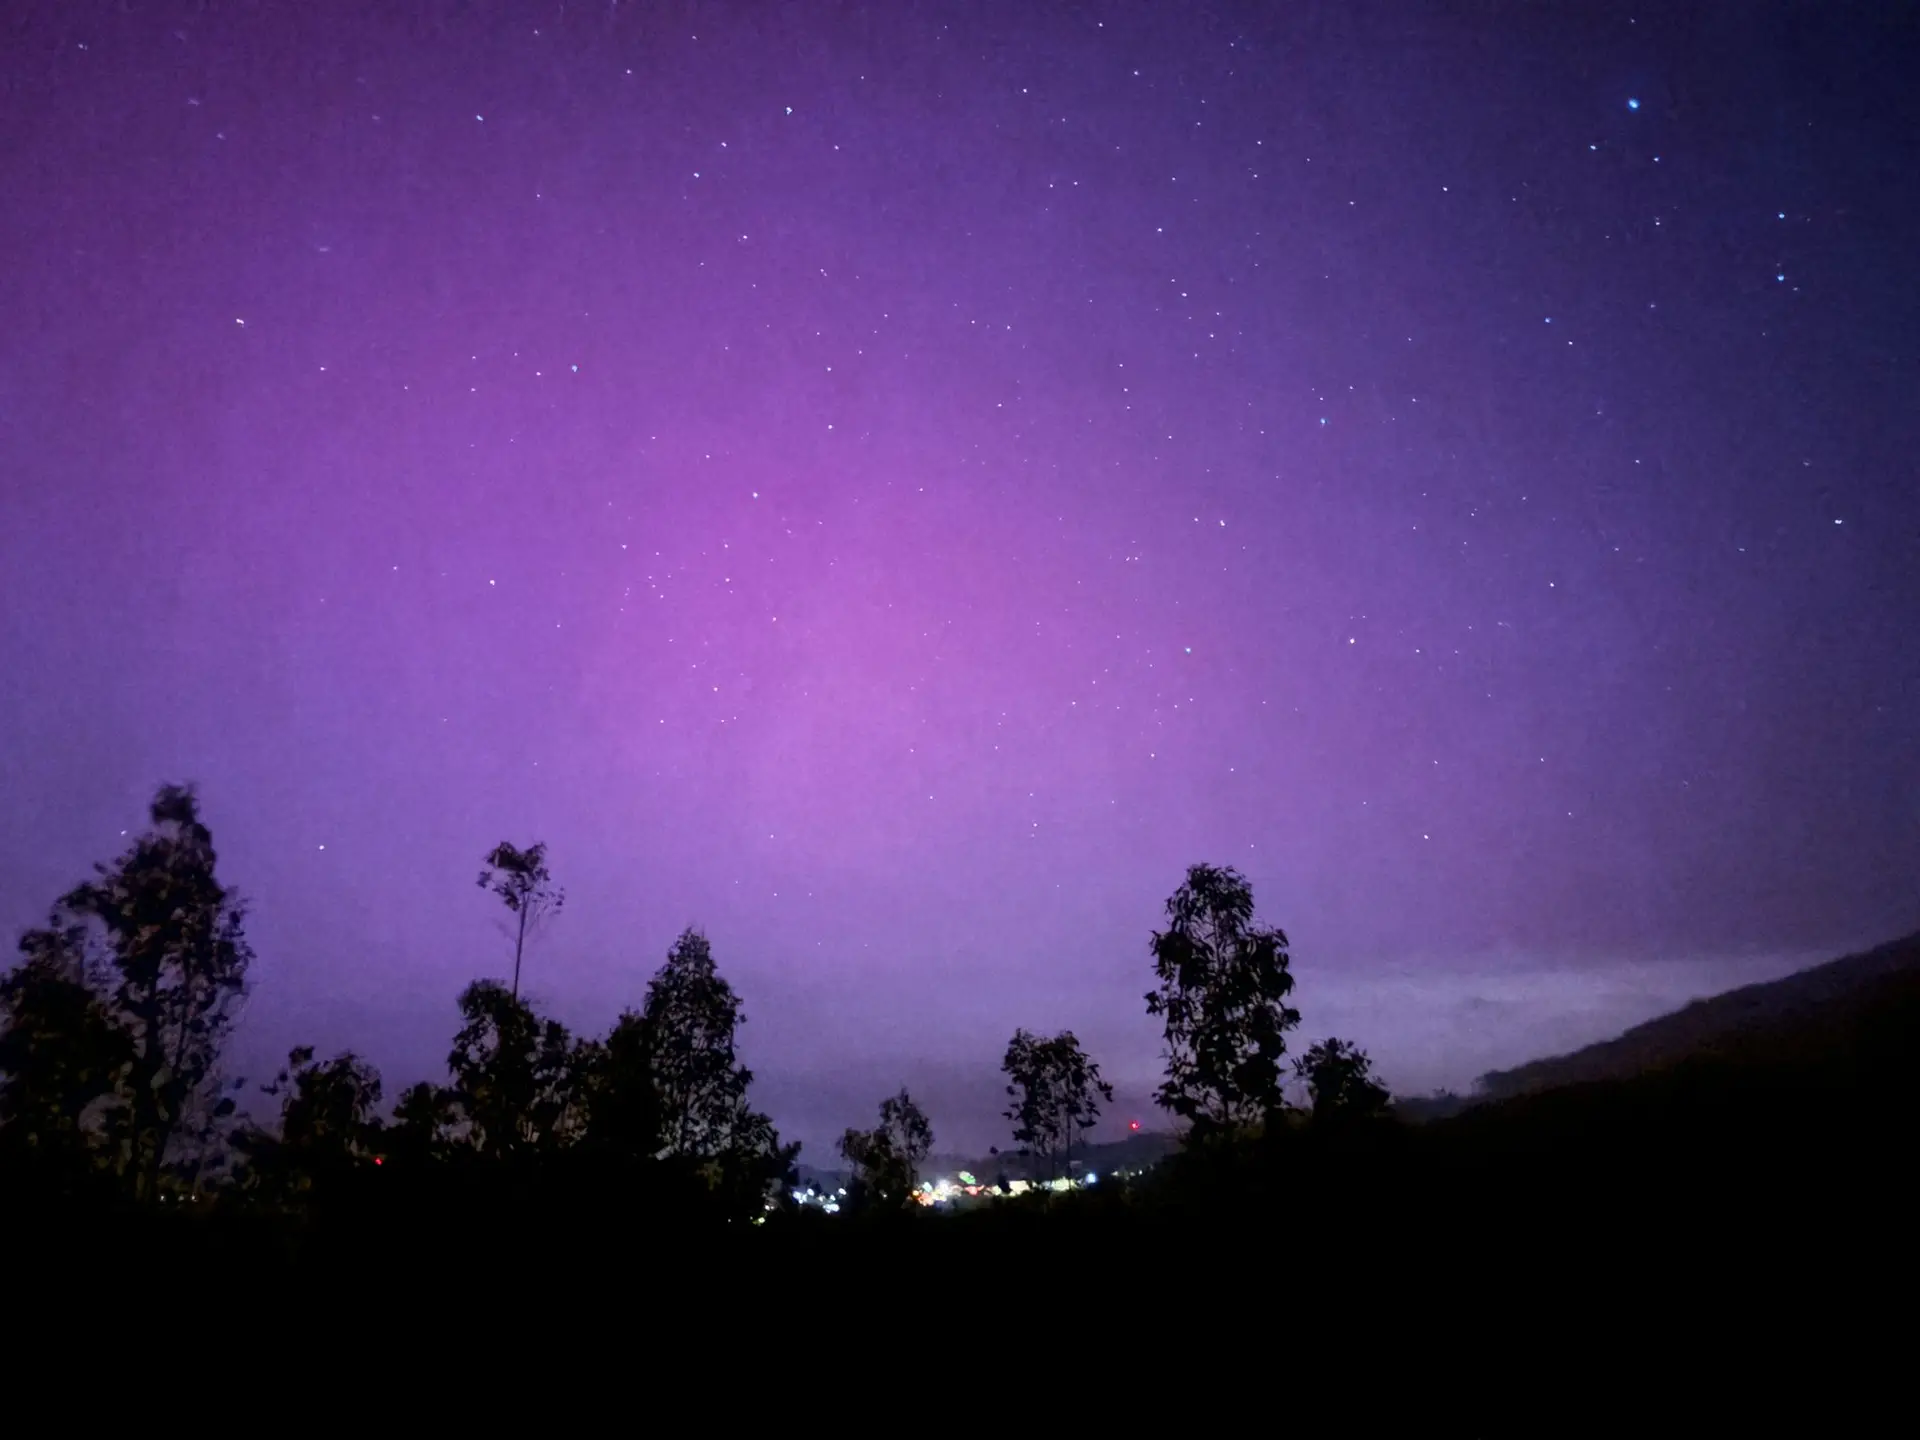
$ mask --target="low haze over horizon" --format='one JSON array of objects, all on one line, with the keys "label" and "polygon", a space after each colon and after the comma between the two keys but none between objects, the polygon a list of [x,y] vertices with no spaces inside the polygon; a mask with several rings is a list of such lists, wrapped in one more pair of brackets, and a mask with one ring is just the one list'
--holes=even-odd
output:
[{"label": "low haze over horizon", "polygon": [[193,781],[259,955],[237,1068],[258,1075],[293,1043],[360,1048],[400,1087],[441,1070],[462,985],[512,963],[476,874],[494,843],[545,841],[567,907],[529,952],[524,990],[572,1026],[604,1030],[693,924],[744,999],[757,1100],[812,1161],[902,1082],[926,1098],[942,1152],[1004,1144],[997,1062],[1013,1028],[1075,1029],[1120,1092],[1101,1133],[1145,1122],[1160,1066],[1147,940],[1190,863],[1234,865],[1292,941],[1302,1036],[1347,1035],[1413,1094],[1597,1039],[1694,998],[1920,928],[1920,369],[1919,26],[1910,7],[1474,5],[465,5],[400,6],[26,5],[0,51],[0,520],[0,919],[16,933],[140,829],[156,784]]}]

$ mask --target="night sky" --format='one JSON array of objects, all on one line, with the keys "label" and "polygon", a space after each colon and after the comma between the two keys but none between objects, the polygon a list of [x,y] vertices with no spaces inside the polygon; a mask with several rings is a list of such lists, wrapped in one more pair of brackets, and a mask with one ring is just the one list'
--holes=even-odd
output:
[{"label": "night sky", "polygon": [[1400,1089],[1423,1090],[1600,1036],[1679,1002],[1920,925],[1920,29],[1913,6],[1369,4],[128,4],[11,5],[0,30],[0,917],[15,930],[124,844],[159,781],[194,780],[259,951],[240,1069],[302,1042],[363,1048],[397,1088],[441,1068],[463,983],[511,964],[476,872],[493,843],[546,840],[568,907],[528,958],[527,990],[572,1025],[603,1029],[693,923],[745,998],[759,1100],[810,1153],[904,1081],[927,1099],[942,1150],[1000,1138],[998,1058],[1013,1027],[1075,1028],[1139,1116],[1159,1070],[1146,940],[1191,862],[1237,865],[1293,941],[1304,1036],[1350,1034]]}]

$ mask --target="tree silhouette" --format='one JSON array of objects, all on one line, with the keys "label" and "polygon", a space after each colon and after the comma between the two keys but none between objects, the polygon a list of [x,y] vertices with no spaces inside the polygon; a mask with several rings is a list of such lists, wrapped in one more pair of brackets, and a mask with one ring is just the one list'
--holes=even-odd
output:
[{"label": "tree silhouette", "polygon": [[1392,1099],[1388,1091],[1371,1077],[1371,1061],[1363,1049],[1337,1038],[1331,1037],[1311,1047],[1294,1064],[1295,1074],[1308,1084],[1314,1123],[1348,1123],[1378,1119],[1387,1114]]},{"label": "tree silhouette", "polygon": [[376,1114],[383,1087],[378,1071],[348,1050],[327,1061],[315,1062],[313,1047],[298,1047],[289,1053],[288,1069],[281,1071],[280,1091],[282,1095],[281,1140],[290,1147],[312,1153],[329,1152],[356,1159],[374,1157],[382,1127]]},{"label": "tree silhouette", "polygon": [[919,1167],[931,1152],[933,1134],[929,1121],[904,1086],[896,1095],[881,1102],[879,1133],[885,1136],[890,1150],[905,1163],[909,1190],[917,1179]]},{"label": "tree silhouette", "polygon": [[20,941],[23,961],[0,980],[0,1116],[0,1152],[15,1165],[31,1171],[37,1181],[65,1189],[82,1182],[98,1167],[98,1138],[112,1131],[114,1115],[125,1106],[121,1083],[134,1057],[131,1038],[106,1010],[88,979],[83,929],[58,923],[45,928],[28,932]]},{"label": "tree silhouette", "polygon": [[574,1083],[577,1048],[562,1023],[541,1017],[496,981],[480,980],[469,985],[458,1001],[466,1022],[456,1036],[448,1058],[453,1104],[467,1144],[481,1154],[498,1157],[565,1147],[578,1137],[585,1118]]},{"label": "tree silhouette", "polygon": [[1053,1173],[1053,1155],[1057,1146],[1058,1112],[1052,1102],[1050,1080],[1042,1054],[1043,1041],[1024,1028],[1018,1028],[1012,1038],[1003,1058],[1002,1069],[1008,1078],[1006,1093],[1014,1102],[1002,1115],[1014,1123],[1013,1138],[1023,1153],[1047,1158],[1049,1178]]},{"label": "tree silhouette", "polygon": [[736,1030],[744,1021],[741,1001],[716,968],[706,936],[689,927],[674,943],[666,962],[650,981],[638,1022],[644,1031],[625,1042],[645,1054],[651,1071],[660,1140],[659,1158],[697,1169],[714,1193],[750,1210],[753,1199],[788,1179],[799,1146],[782,1147],[768,1118],[750,1108],[748,1093],[754,1075],[736,1059]]},{"label": "tree silhouette", "polygon": [[721,1214],[731,1219],[758,1219],[768,1210],[787,1202],[796,1177],[795,1166],[801,1147],[799,1141],[783,1145],[769,1116],[743,1107],[743,1113],[736,1123],[728,1148],[702,1169],[712,1197]]},{"label": "tree silhouette", "polygon": [[289,1054],[287,1064],[262,1091],[280,1101],[279,1133],[243,1129],[235,1141],[249,1156],[250,1182],[282,1202],[295,1201],[377,1163],[384,1129],[376,1111],[383,1089],[378,1072],[348,1050],[325,1062],[315,1062],[313,1047],[295,1047]]},{"label": "tree silhouette", "polygon": [[1157,1093],[1158,1103],[1190,1123],[1196,1138],[1262,1123],[1283,1111],[1285,1032],[1299,1024],[1300,1014],[1285,1003],[1293,987],[1286,937],[1280,929],[1255,925],[1252,887],[1235,869],[1202,864],[1190,867],[1185,884],[1167,901],[1168,928],[1153,935],[1151,945],[1159,987],[1146,996],[1147,1010],[1164,1021],[1166,1078]]},{"label": "tree silhouette", "polygon": [[603,1040],[576,1040],[496,980],[475,981],[459,997],[464,1022],[448,1055],[449,1085],[415,1085],[403,1093],[384,1138],[388,1151],[408,1170],[439,1161],[515,1161],[513,1173],[538,1181],[596,1185],[636,1196],[627,1186],[657,1186],[708,1214],[733,1219],[758,1217],[791,1180],[798,1144],[782,1146],[770,1120],[747,1103],[752,1073],[736,1061],[735,1031],[743,1020],[740,1001],[716,970],[705,938],[689,929],[651,981],[641,1010],[624,1012]]},{"label": "tree silhouette", "polygon": [[517,998],[524,948],[534,933],[564,907],[565,891],[554,885],[545,858],[545,843],[535,843],[523,851],[504,841],[488,853],[478,879],[479,886],[500,898],[513,916],[508,930],[514,942],[514,965],[510,996]]},{"label": "tree silhouette", "polygon": [[932,1133],[930,1122],[904,1087],[897,1094],[881,1101],[879,1126],[869,1131],[848,1128],[835,1147],[853,1169],[850,1189],[853,1208],[898,1209],[909,1203],[918,1177],[918,1168],[931,1151]]},{"label": "tree silhouette", "polygon": [[663,1154],[707,1157],[724,1150],[743,1105],[753,1075],[736,1061],[736,1030],[742,1019],[742,1002],[717,971],[706,936],[691,928],[683,932],[648,985],[641,1017],[646,1026],[655,1088],[663,1116]]},{"label": "tree silhouette", "polygon": [[848,1166],[848,1189],[851,1202],[850,1208],[861,1208],[873,1187],[871,1172],[876,1157],[874,1152],[875,1132],[848,1127],[835,1143],[835,1149]]},{"label": "tree silhouette", "polygon": [[403,1167],[415,1168],[444,1160],[461,1140],[461,1119],[452,1090],[424,1081],[407,1088],[396,1101],[392,1123],[387,1129],[387,1143],[390,1152]]},{"label": "tree silhouette", "polygon": [[67,926],[94,926],[106,950],[104,1008],[127,1037],[131,1052],[120,1089],[126,1103],[117,1132],[118,1164],[137,1199],[157,1195],[164,1166],[212,1127],[217,1066],[244,991],[252,951],[243,932],[243,905],[215,876],[215,852],[192,788],[170,785],[160,788],[150,808],[151,827],[111,866],[96,866],[98,878],[75,888],[59,904]]},{"label": "tree silhouette", "polygon": [[1100,1078],[1098,1066],[1089,1059],[1070,1030],[1046,1040],[1020,1028],[1010,1042],[1001,1066],[1010,1081],[1005,1090],[1014,1103],[1003,1114],[1014,1122],[1013,1137],[1023,1149],[1046,1160],[1049,1179],[1060,1173],[1071,1174],[1071,1153],[1076,1135],[1090,1127],[1099,1118],[1099,1100],[1112,1101],[1112,1088]]},{"label": "tree silhouette", "polygon": [[652,1028],[640,1013],[625,1011],[603,1041],[594,1046],[584,1070],[587,1141],[599,1155],[629,1166],[657,1158],[665,1147],[663,1110],[654,1079]]}]

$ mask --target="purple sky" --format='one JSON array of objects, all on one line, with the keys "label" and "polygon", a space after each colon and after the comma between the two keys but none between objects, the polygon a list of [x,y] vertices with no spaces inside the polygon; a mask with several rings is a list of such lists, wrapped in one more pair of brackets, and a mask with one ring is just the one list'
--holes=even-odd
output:
[{"label": "purple sky", "polygon": [[1598,1036],[1684,999],[1920,924],[1920,370],[1919,37],[1866,7],[1441,5],[160,5],[17,6],[0,32],[0,919],[16,929],[123,843],[158,781],[195,780],[261,957],[242,1052],[252,1066],[296,1040],[363,1047],[398,1085],[440,1069],[461,985],[508,962],[475,873],[494,842],[546,840],[569,906],[528,962],[528,990],[573,1025],[604,1028],[693,922],[745,998],[762,1102],[811,1152],[904,1080],[928,1096],[942,1148],[998,1139],[996,1062],[1013,1027],[1077,1029],[1137,1115],[1158,1072],[1146,937],[1190,862],[1235,864],[1294,942],[1305,1034],[1352,1033],[1400,1087],[1420,1090]]}]

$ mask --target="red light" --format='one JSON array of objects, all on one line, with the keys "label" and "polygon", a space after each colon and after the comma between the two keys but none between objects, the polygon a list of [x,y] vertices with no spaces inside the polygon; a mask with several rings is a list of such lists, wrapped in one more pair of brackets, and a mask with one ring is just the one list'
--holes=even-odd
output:
[{"label": "red light", "polygon": [[1129,1123],[1129,1130],[1133,1132],[1138,1132],[1140,1129],[1140,1123],[1136,1120]]},{"label": "red light", "polygon": [[375,1166],[380,1166],[384,1164],[384,1157],[378,1156],[374,1157]]}]

